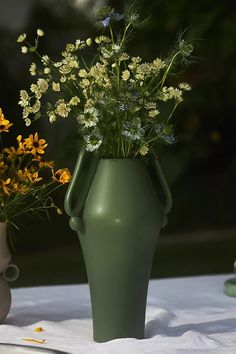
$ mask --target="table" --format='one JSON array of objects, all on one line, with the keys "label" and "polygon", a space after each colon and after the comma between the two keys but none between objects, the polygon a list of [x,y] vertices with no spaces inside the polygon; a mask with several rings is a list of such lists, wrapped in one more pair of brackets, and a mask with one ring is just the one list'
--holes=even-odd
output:
[{"label": "table", "polygon": [[[182,354],[215,353],[236,354],[236,298],[227,297],[223,292],[223,282],[232,275],[217,275],[215,276],[206,276],[175,278],[151,280],[149,286],[146,320],[146,339],[142,340],[130,339],[119,339],[100,344],[92,342],[92,327],[91,312],[88,285],[47,286],[43,287],[20,288],[12,290],[12,307],[8,317],[4,324],[0,325],[0,342],[19,344],[27,344],[22,338],[46,339],[44,344],[28,344],[44,348],[53,348],[73,354],[137,354],[141,353]],[[40,333],[34,332],[35,327],[41,327],[45,330]]]}]

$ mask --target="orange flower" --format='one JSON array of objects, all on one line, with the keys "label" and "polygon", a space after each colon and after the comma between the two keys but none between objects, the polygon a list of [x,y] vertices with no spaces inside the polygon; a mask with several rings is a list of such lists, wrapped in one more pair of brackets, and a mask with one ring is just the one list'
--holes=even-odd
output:
[{"label": "orange flower", "polygon": [[9,126],[10,128],[13,124],[8,121],[10,120],[5,119],[4,115],[1,108],[0,109],[0,133],[3,132],[9,132]]},{"label": "orange flower", "polygon": [[18,144],[17,153],[17,155],[21,155],[26,152],[25,151],[24,143],[22,141],[22,135],[18,135],[16,141],[17,139]]},{"label": "orange flower", "polygon": [[36,161],[39,163],[39,167],[42,168],[51,168],[51,170],[54,166],[54,161],[47,161],[43,158],[40,156],[39,156],[33,160]]},{"label": "orange flower", "polygon": [[53,178],[60,183],[64,184],[69,182],[71,178],[71,176],[70,171],[66,168],[62,169],[57,170],[54,174],[53,172]]},{"label": "orange flower", "polygon": [[39,139],[37,131],[34,135],[32,134],[27,138],[24,140],[24,145],[26,148],[28,153],[30,153],[34,155],[39,154],[43,154],[45,153],[44,149],[46,148],[48,144],[46,143],[45,139]]},{"label": "orange flower", "polygon": [[8,148],[4,148],[3,152],[5,152],[9,155],[6,157],[10,160],[14,158],[17,153],[16,149],[12,146]]},{"label": "orange flower", "polygon": [[5,194],[10,195],[10,191],[9,184],[11,183],[11,179],[9,178],[7,179],[4,181],[5,180],[1,180],[1,184],[2,188],[5,193]]},{"label": "orange flower", "polygon": [[35,173],[28,172],[27,175],[28,179],[33,183],[38,182],[41,180],[43,180],[41,179],[43,178],[38,176],[38,172],[33,172]]}]

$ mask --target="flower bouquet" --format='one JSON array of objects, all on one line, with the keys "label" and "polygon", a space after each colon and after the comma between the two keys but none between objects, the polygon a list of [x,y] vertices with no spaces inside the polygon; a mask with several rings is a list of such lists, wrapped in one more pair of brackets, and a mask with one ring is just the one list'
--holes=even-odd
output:
[{"label": "flower bouquet", "polygon": [[[60,118],[74,117],[78,123],[79,145],[85,147],[87,151],[99,151],[100,156],[104,157],[123,158],[147,155],[149,151],[157,151],[159,144],[174,144],[176,140],[171,119],[176,108],[183,100],[183,93],[192,89],[188,83],[180,82],[174,86],[170,84],[170,79],[189,61],[193,49],[192,44],[180,38],[171,54],[166,58],[156,58],[151,62],[147,62],[138,56],[130,56],[126,51],[128,41],[134,30],[143,25],[138,13],[131,6],[121,16],[108,6],[95,13],[96,24],[102,33],[94,38],[76,39],[74,43],[68,43],[61,53],[61,60],[55,61],[47,55],[41,55],[38,50],[39,38],[45,34],[42,30],[37,29],[37,37],[34,44],[29,44],[26,34],[19,35],[18,42],[23,44],[22,53],[35,53],[39,59],[39,63],[32,62],[29,70],[31,75],[37,79],[31,85],[29,91],[21,90],[19,103],[23,110],[23,115],[26,125],[30,125],[32,120],[47,116],[51,124]],[[113,26],[122,21],[124,26],[123,31],[116,33]],[[94,53],[90,59],[90,53],[94,47]],[[84,56],[89,57],[86,62]]]},{"label": "flower bouquet", "polygon": [[39,138],[38,133],[32,134],[25,138],[20,135],[16,137],[17,142],[16,146],[5,147],[3,135],[8,132],[13,124],[4,115],[0,107],[0,208],[0,295],[1,299],[0,310],[0,323],[5,319],[9,311],[11,303],[11,296],[8,281],[14,281],[18,276],[18,268],[15,264],[10,264],[11,257],[7,242],[7,232],[12,235],[12,228],[20,229],[22,215],[37,216],[51,208],[55,208],[60,215],[61,211],[54,203],[51,197],[51,193],[61,185],[70,181],[70,172],[66,169],[62,169],[54,171],[54,162],[45,160],[44,155],[47,144],[45,140]]},{"label": "flower bouquet", "polygon": [[161,229],[167,222],[166,214],[170,211],[172,203],[171,195],[157,159],[153,156],[163,144],[170,145],[176,142],[172,121],[174,112],[183,99],[184,92],[191,90],[190,84],[183,82],[177,82],[177,74],[190,59],[193,48],[191,43],[181,37],[167,58],[155,58],[150,63],[138,56],[131,56],[127,50],[127,45],[134,31],[144,24],[134,6],[129,6],[121,14],[106,6],[94,14],[95,23],[100,32],[92,38],[78,38],[72,43],[68,43],[62,51],[59,60],[54,60],[45,54],[41,55],[38,50],[39,39],[45,34],[41,29],[37,29],[37,37],[32,45],[25,34],[20,35],[17,41],[22,44],[22,53],[34,53],[40,61],[31,63],[29,70],[34,80],[28,90],[21,90],[19,103],[23,110],[23,118],[27,126],[34,120],[47,117],[52,124],[61,119],[74,118],[78,128],[78,144],[80,151],[73,175],[65,197],[65,209],[70,218],[70,227],[78,233],[84,256],[90,288],[93,318],[94,339],[99,342],[121,337],[144,338],[146,299],[151,267],[158,236]]},{"label": "flower bouquet", "polygon": [[70,173],[68,169],[60,169],[54,172],[54,161],[48,161],[44,158],[45,150],[47,146],[45,139],[39,138],[38,133],[30,134],[29,137],[24,138],[19,134],[16,139],[16,146],[5,147],[3,135],[9,132],[9,128],[14,124],[9,121],[5,117],[0,107],[0,142],[1,146],[0,155],[0,223],[7,222],[9,226],[19,227],[17,223],[22,215],[34,216],[42,212],[46,212],[51,208],[55,208],[60,215],[61,211],[54,203],[50,195],[57,187],[70,181]]}]

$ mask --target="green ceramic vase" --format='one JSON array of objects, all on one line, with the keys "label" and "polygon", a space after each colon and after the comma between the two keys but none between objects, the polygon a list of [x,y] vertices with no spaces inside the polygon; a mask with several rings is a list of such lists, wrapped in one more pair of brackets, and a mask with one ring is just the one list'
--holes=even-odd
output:
[{"label": "green ceramic vase", "polygon": [[[166,223],[166,213],[170,210],[172,201],[170,192],[156,159],[151,170],[141,159],[99,159],[96,154],[86,153],[83,149],[78,158],[72,178],[65,197],[65,210],[70,217],[70,225],[73,230],[77,231],[81,245],[85,261],[91,297],[93,321],[93,335],[95,341],[102,342],[118,338],[130,337],[144,339],[145,316],[148,285],[153,258],[160,230]],[[158,195],[158,184],[163,192],[165,203],[163,203]]]}]

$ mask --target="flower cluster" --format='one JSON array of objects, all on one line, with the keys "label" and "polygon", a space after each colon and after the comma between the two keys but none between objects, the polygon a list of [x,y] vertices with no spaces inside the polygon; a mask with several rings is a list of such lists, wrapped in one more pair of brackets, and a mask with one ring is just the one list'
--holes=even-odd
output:
[{"label": "flower cluster", "polygon": [[61,211],[54,203],[50,196],[51,192],[63,184],[69,182],[70,178],[70,173],[67,168],[54,171],[54,161],[47,161],[44,157],[47,144],[45,140],[38,137],[38,133],[30,134],[29,137],[24,138],[19,134],[16,139],[16,146],[3,147],[3,134],[9,132],[9,128],[13,125],[5,117],[0,107],[0,141],[1,143],[0,158],[0,222],[7,221],[15,226],[15,220],[24,214],[36,214],[39,212],[46,211],[50,208],[56,208],[59,214]]},{"label": "flower cluster", "polygon": [[[190,84],[183,82],[170,84],[170,78],[190,57],[193,49],[192,44],[181,39],[169,57],[165,58],[156,58],[148,63],[138,56],[131,56],[126,52],[127,40],[131,33],[140,23],[139,14],[134,11],[127,10],[122,14],[117,13],[109,7],[104,7],[97,16],[97,22],[102,33],[93,38],[81,39],[76,39],[74,43],[69,43],[62,52],[60,61],[54,61],[46,55],[41,56],[37,49],[39,37],[43,35],[43,31],[38,30],[35,45],[30,45],[25,33],[18,38],[18,42],[24,42],[26,50],[21,52],[37,52],[37,56],[41,57],[41,63],[32,63],[29,69],[31,75],[37,78],[27,91],[21,89],[19,105],[23,108],[23,115],[26,125],[30,125],[32,120],[47,115],[50,122],[54,122],[59,118],[74,117],[78,124],[78,129],[80,137],[80,145],[85,146],[87,151],[99,150],[101,156],[108,157],[124,158],[147,154],[152,150],[157,148],[159,144],[173,144],[176,140],[170,120],[176,108],[183,100],[184,92],[191,90]],[[82,55],[86,55],[88,47],[93,47],[95,52],[93,60],[87,63],[82,59]],[[123,30],[118,33],[113,29],[117,22],[122,22]]]}]

